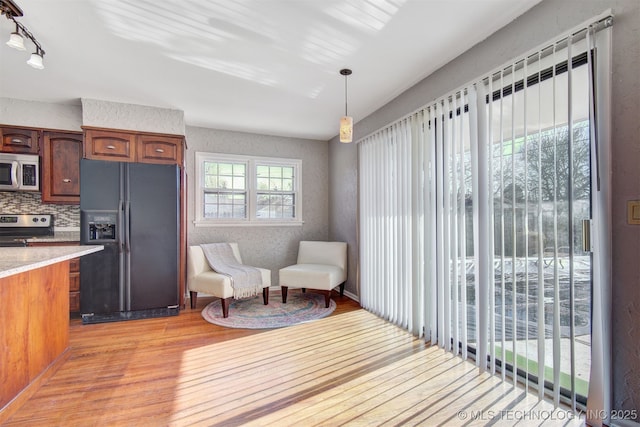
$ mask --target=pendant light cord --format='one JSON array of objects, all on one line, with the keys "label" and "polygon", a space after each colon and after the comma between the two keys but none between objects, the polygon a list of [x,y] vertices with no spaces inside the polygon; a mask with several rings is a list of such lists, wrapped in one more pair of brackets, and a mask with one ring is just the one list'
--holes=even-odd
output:
[{"label": "pendant light cord", "polygon": [[345,116],[348,116],[347,99],[348,99],[347,92],[347,74],[345,74]]},{"label": "pendant light cord", "polygon": [[345,116],[348,116],[348,92],[347,80],[348,76],[352,74],[352,70],[350,69],[345,69],[347,68],[340,70],[340,74],[344,76],[345,78]]}]

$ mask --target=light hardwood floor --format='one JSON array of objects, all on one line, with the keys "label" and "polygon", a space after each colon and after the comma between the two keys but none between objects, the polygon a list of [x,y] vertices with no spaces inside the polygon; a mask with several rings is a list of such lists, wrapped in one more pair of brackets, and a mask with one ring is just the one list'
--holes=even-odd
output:
[{"label": "light hardwood floor", "polygon": [[187,309],[175,317],[83,326],[77,318],[70,323],[71,355],[50,380],[7,421],[6,425],[51,426],[234,426],[239,425],[270,426],[487,425],[583,425],[582,421],[523,391],[485,373],[481,374],[474,365],[415,339],[406,332],[363,310],[354,301],[334,295],[338,308],[329,318],[292,327],[265,331],[226,329],[204,322],[199,312],[212,299],[199,297],[196,310]]}]

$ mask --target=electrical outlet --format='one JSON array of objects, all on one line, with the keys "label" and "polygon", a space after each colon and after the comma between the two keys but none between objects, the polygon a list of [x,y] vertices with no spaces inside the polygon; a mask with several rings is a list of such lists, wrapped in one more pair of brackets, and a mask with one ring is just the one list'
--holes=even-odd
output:
[{"label": "electrical outlet", "polygon": [[633,224],[640,225],[640,200],[637,200],[633,201],[628,201],[628,224]]}]

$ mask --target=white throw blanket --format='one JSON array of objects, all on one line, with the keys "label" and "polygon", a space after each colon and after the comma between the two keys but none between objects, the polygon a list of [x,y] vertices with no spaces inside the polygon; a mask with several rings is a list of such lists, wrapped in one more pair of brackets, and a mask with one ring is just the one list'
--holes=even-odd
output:
[{"label": "white throw blanket", "polygon": [[231,247],[228,243],[212,243],[200,245],[207,260],[211,268],[218,273],[226,275],[231,278],[231,284],[234,291],[234,299],[250,297],[259,294],[262,289],[262,276],[259,269],[239,263],[235,256]]}]

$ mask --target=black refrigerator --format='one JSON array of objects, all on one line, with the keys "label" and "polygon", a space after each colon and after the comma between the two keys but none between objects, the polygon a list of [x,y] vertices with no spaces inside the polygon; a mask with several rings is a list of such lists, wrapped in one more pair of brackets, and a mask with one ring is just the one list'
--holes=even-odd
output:
[{"label": "black refrigerator", "polygon": [[174,315],[178,315],[179,293],[180,173],[178,165],[164,165],[105,161],[82,159],[80,167],[80,187],[81,245],[101,244],[105,250],[80,258],[80,312],[84,323],[95,323]]}]

